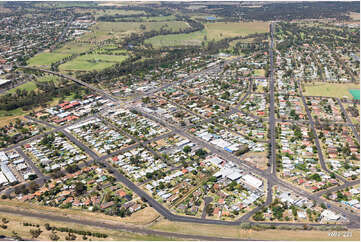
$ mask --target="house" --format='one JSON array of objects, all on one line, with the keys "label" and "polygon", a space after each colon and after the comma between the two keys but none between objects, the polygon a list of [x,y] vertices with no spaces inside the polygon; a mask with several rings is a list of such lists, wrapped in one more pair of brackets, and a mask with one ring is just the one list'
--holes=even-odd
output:
[{"label": "house", "polygon": [[103,209],[109,208],[110,207],[114,205],[115,204],[114,201],[110,201],[110,202],[103,203],[100,208]]},{"label": "house", "polygon": [[133,213],[141,209],[141,205],[139,204],[135,204],[129,208],[129,210],[132,214]]},{"label": "house", "polygon": [[123,190],[119,190],[115,193],[119,194],[117,195],[122,198],[126,196],[126,192]]},{"label": "house", "polygon": [[216,207],[213,212],[213,216],[219,217],[221,214],[220,208],[218,207]]}]

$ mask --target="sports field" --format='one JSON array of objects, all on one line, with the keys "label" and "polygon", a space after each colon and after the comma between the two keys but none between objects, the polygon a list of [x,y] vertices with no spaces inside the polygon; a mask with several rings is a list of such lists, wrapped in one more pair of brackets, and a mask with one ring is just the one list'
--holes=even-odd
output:
[{"label": "sports field", "polygon": [[223,22],[217,22],[215,23],[211,23],[205,24],[205,29],[201,31],[185,34],[163,35],[154,37],[146,40],[145,43],[151,43],[155,47],[169,46],[190,45],[200,45],[204,41],[219,40],[223,38],[233,37],[240,36],[245,36],[249,34],[257,33],[261,33],[268,32],[268,28],[269,24],[266,22],[229,22],[231,23]]},{"label": "sports field", "polygon": [[353,97],[354,99],[359,100],[360,100],[360,89],[350,89],[349,91]]},{"label": "sports field", "polygon": [[48,68],[51,64],[61,60],[73,54],[77,54],[88,51],[89,50],[95,47],[96,46],[91,44],[85,43],[77,43],[73,41],[71,41],[59,48],[54,50],[53,52],[45,51],[37,54],[33,57],[28,60],[27,63],[30,66],[48,66]]},{"label": "sports field", "polygon": [[28,65],[35,66],[51,65],[51,64],[61,60],[66,57],[69,56],[70,56],[70,54],[62,53],[57,53],[43,52],[36,55],[27,61]]},{"label": "sports field", "polygon": [[359,91],[359,84],[355,84],[351,83],[349,84],[329,83],[316,83],[312,84],[309,84],[305,85],[305,90],[304,95],[317,96],[325,96],[342,98],[342,97],[346,96],[351,99],[353,98],[352,94],[350,93],[350,89],[358,89]]},{"label": "sports field", "polygon": [[59,66],[59,70],[64,71],[72,70],[77,71],[75,70],[82,71],[87,71],[98,70],[106,68],[111,66],[117,63],[120,63],[124,61],[127,57],[128,56],[120,55],[106,55],[94,54],[91,54],[87,55],[79,56],[74,59]]}]

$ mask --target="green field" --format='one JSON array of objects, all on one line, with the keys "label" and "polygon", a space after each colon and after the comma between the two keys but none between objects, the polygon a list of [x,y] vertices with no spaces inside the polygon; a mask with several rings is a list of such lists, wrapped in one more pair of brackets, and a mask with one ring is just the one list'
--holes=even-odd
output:
[{"label": "green field", "polygon": [[95,45],[85,43],[77,43],[73,41],[67,43],[63,46],[55,50],[54,49],[54,53],[71,54],[77,54],[85,52],[95,47]]},{"label": "green field", "polygon": [[117,63],[120,63],[124,61],[127,57],[128,56],[118,55],[104,55],[94,54],[91,54],[87,55],[79,56],[74,59],[59,66],[59,70],[63,71],[67,70],[81,71],[85,71],[98,70],[106,68],[111,66]]},{"label": "green field", "polygon": [[14,109],[9,111],[4,110],[0,110],[0,117],[18,116],[23,115],[26,113],[22,108],[16,108],[18,109]]},{"label": "green field", "polygon": [[[37,86],[35,81],[30,81],[29,81],[15,88],[10,89],[7,93],[15,93],[17,89],[24,89],[28,91],[32,91],[37,89]],[[60,77],[58,77],[51,75],[45,75],[40,77],[36,80],[37,81],[39,82],[52,81],[56,83],[59,78]]]},{"label": "green field", "polygon": [[99,17],[105,15],[116,15],[114,14],[123,15],[132,15],[145,14],[145,12],[143,11],[132,10],[114,9],[106,9],[102,10],[96,11],[95,17]]},{"label": "green field", "polygon": [[172,21],[176,20],[176,17],[173,15],[169,15],[171,16],[164,16],[148,17],[139,17],[119,18],[119,21],[124,20],[133,20],[138,22],[143,21],[143,22],[152,21],[160,22],[165,21]]},{"label": "green field", "polygon": [[187,34],[177,34],[163,35],[152,37],[154,38],[147,39],[143,42],[148,43],[149,43],[153,45],[153,47],[173,46],[188,45],[201,45],[202,42],[207,34],[205,30],[194,32]]},{"label": "green field", "polygon": [[49,66],[53,63],[54,63],[74,54],[79,54],[87,51],[95,47],[95,45],[85,43],[77,43],[73,41],[69,42],[57,49],[52,52],[42,52],[37,54],[33,57],[27,61],[27,64],[31,66]]},{"label": "green field", "polygon": [[62,53],[57,53],[43,52],[36,55],[27,61],[28,65],[35,66],[49,65],[58,61],[59,61],[68,56],[70,56],[70,54]]},{"label": "green field", "polygon": [[97,54],[114,55],[124,54],[125,56],[127,53],[128,52],[124,49],[120,49],[117,45],[111,44],[107,45],[105,45],[100,48],[99,48],[92,52],[92,53]]},{"label": "green field", "polygon": [[351,84],[327,83],[315,83],[313,84],[309,84],[305,85],[305,90],[304,95],[317,96],[323,96],[336,97],[341,98],[345,96],[352,99],[353,97],[350,92],[349,90],[352,89],[359,89],[359,84]]},{"label": "green field", "polygon": [[20,89],[24,89],[28,91],[31,91],[37,89],[36,83],[33,81],[29,81],[31,82],[27,82],[15,88],[9,90],[7,93],[15,93],[16,91],[16,90]]},{"label": "green field", "polygon": [[[158,31],[164,26],[164,29],[177,31],[188,27],[188,24],[182,21],[166,21],[162,22],[97,22],[97,24],[92,27],[92,31],[89,33],[87,33],[80,38],[83,40],[94,40],[99,41],[114,38],[123,38],[127,36],[132,33],[148,32],[153,30]],[[146,26],[143,31],[140,27],[142,25]]]},{"label": "green field", "polygon": [[265,70],[263,69],[255,69],[254,72],[254,76],[265,76]]},{"label": "green field", "polygon": [[204,30],[191,33],[187,34],[183,34],[165,35],[158,36],[145,40],[145,43],[151,43],[155,47],[169,46],[190,45],[201,45],[202,41],[220,40],[220,39],[224,38],[240,36],[245,36],[249,34],[258,33],[263,33],[268,31],[268,22],[240,22],[236,23],[232,22],[228,23],[224,22],[217,22],[215,23],[210,23],[206,24]]}]

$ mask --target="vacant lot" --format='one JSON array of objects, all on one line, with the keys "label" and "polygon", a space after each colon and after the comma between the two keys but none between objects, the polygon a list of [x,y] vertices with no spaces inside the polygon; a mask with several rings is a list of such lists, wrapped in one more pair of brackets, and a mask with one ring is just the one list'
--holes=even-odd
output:
[{"label": "vacant lot", "polygon": [[187,223],[173,222],[165,220],[161,220],[161,221],[149,227],[156,230],[173,232],[193,234],[221,237],[228,238],[237,238],[247,240],[293,240],[325,240],[347,240],[351,241],[354,240],[358,240],[360,234],[360,230],[352,230],[352,237],[348,238],[338,237],[328,237],[329,231],[314,231],[294,230],[290,231],[280,230],[266,230],[262,231],[248,230],[244,230],[237,226],[212,225],[208,224],[199,224],[195,225],[191,223]]},{"label": "vacant lot", "polygon": [[118,55],[109,55],[93,54],[89,54],[87,55],[79,56],[74,59],[59,66],[59,70],[76,70],[83,71],[98,70],[106,68],[111,66],[117,63],[120,63],[124,61],[127,57],[128,56]]},{"label": "vacant lot", "polygon": [[[118,230],[113,230],[92,226],[85,226],[73,223],[52,221],[48,220],[29,217],[20,216],[8,213],[0,213],[0,217],[9,219],[9,222],[7,225],[8,229],[0,229],[2,234],[11,238],[13,235],[12,231],[15,231],[18,235],[24,239],[33,240],[30,231],[32,229],[38,229],[35,227],[23,226],[24,221],[25,222],[33,224],[38,224],[42,232],[36,240],[49,241],[50,239],[51,231],[45,230],[45,224],[48,223],[52,226],[61,227],[65,227],[74,229],[79,230],[95,232],[107,234],[109,236],[106,238],[100,238],[89,236],[88,235],[88,239],[99,241],[101,240],[108,241],[121,241],[142,240],[146,241],[153,240],[157,241],[160,240],[172,240],[171,238],[149,235],[140,234],[127,232],[123,232]],[[59,231],[55,233],[60,237],[59,241],[66,241],[65,237],[69,234],[68,233]],[[76,240],[83,240],[81,235],[75,234],[77,238]]]},{"label": "vacant lot", "polygon": [[346,96],[351,99],[353,98],[350,92],[348,91],[351,89],[359,89],[359,84],[348,84],[328,83],[315,83],[313,84],[306,84],[305,86],[305,90],[304,95],[317,96],[325,96],[343,98],[341,97]]},{"label": "vacant lot", "polygon": [[220,39],[224,38],[240,36],[245,36],[249,34],[257,33],[261,33],[268,32],[268,28],[269,24],[266,22],[242,22],[234,23],[219,22],[215,23],[209,23],[205,25],[205,29],[201,31],[194,32],[189,34],[181,34],[167,35],[157,36],[149,39],[144,42],[151,43],[155,47],[169,46],[190,45],[201,45],[202,41],[220,40]]},{"label": "vacant lot", "polygon": [[206,25],[207,34],[207,38],[211,40],[212,39],[216,39],[214,40],[221,39],[226,37],[245,36],[250,34],[259,33],[264,33],[269,31],[269,24],[266,22],[237,22],[239,23],[231,22],[230,23],[224,22],[217,22],[215,23],[210,23]]},{"label": "vacant lot", "polygon": [[360,13],[354,12],[350,12],[349,15],[354,21],[359,21],[360,19]]},{"label": "vacant lot", "polygon": [[150,223],[160,216],[153,208],[149,207],[144,208],[139,211],[134,213],[130,216],[122,218],[123,217],[105,215],[104,213],[96,212],[90,212],[86,210],[73,208],[64,210],[59,208],[39,205],[32,203],[26,203],[18,201],[0,200],[0,208],[13,209],[22,210],[35,213],[37,212],[52,215],[58,215],[60,214],[64,216],[69,217],[76,219],[81,219],[85,217],[89,218],[93,218],[98,221],[110,223],[110,224],[115,222],[128,223],[136,225],[146,225]]}]

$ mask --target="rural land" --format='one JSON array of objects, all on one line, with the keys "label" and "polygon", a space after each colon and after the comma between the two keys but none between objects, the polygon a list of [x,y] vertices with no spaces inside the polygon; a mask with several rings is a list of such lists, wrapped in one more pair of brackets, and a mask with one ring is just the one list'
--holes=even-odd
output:
[{"label": "rural land", "polygon": [[360,241],[360,1],[305,1],[301,2],[267,1],[143,1],[1,1],[0,6],[0,240],[89,241],[153,240],[158,241],[184,240],[213,241],[237,240],[304,241]]}]

